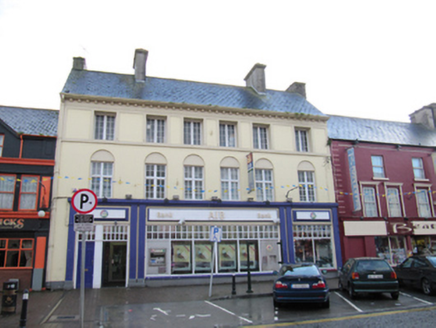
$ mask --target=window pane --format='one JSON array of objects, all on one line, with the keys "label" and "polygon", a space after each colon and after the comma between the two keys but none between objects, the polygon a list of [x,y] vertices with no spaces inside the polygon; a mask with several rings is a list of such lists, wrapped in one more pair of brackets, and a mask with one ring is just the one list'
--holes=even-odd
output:
[{"label": "window pane", "polygon": [[431,212],[429,204],[429,198],[427,192],[427,190],[423,189],[419,189],[416,191],[416,195],[418,200],[418,208],[419,216],[422,217],[432,217]]},{"label": "window pane", "polygon": [[309,151],[308,142],[308,133],[306,130],[302,130],[298,129],[296,131],[295,129],[296,147],[297,151],[303,152],[307,152]]},{"label": "window pane", "polygon": [[399,190],[395,188],[388,188],[388,195],[387,200],[388,198],[389,215],[392,217],[401,217],[402,215],[400,200],[399,195]]},{"label": "window pane", "polygon": [[414,175],[415,179],[425,179],[425,176],[423,167],[423,163],[421,158],[413,158],[412,161]]},{"label": "window pane", "polygon": [[366,187],[363,188],[364,197],[365,215],[368,217],[377,217],[378,215],[377,207],[374,188]]},{"label": "window pane", "polygon": [[371,158],[373,169],[373,173],[374,177],[383,178],[385,177],[383,164],[383,160],[382,156],[371,156]]}]

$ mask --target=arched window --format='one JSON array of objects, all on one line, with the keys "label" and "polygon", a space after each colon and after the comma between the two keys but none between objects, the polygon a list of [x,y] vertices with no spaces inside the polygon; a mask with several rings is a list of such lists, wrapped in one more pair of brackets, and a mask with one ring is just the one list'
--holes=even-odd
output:
[{"label": "arched window", "polygon": [[164,156],[158,153],[149,154],[145,160],[145,198],[150,199],[165,199],[166,172],[167,161]]},{"label": "arched window", "polygon": [[199,156],[195,155],[189,155],[184,161],[184,184],[185,192],[184,190],[185,199],[192,200],[202,200],[204,197],[204,162]]},{"label": "arched window", "polygon": [[272,163],[268,160],[264,159],[259,159],[255,164],[255,181],[256,197],[258,201],[274,201],[274,195],[273,172],[273,167]]},{"label": "arched window", "polygon": [[96,194],[99,199],[104,197],[108,198],[112,197],[112,189],[113,173],[114,159],[113,155],[109,151],[101,150],[94,153],[91,158],[91,190]]},{"label": "arched window", "polygon": [[315,170],[313,165],[310,162],[304,161],[298,165],[299,194],[301,202],[316,202],[315,183]]},{"label": "arched window", "polygon": [[222,160],[220,164],[221,182],[221,199],[226,200],[240,200],[239,189],[239,162],[235,158],[231,157],[227,157]]}]

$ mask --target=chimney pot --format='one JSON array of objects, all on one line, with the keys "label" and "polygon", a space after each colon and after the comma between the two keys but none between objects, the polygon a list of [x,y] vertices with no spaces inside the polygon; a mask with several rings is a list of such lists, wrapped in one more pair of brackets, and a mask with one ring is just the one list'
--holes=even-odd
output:
[{"label": "chimney pot", "polygon": [[86,68],[86,62],[85,58],[81,57],[74,57],[73,60],[73,69],[80,70],[85,70]]},{"label": "chimney pot", "polygon": [[295,82],[289,86],[286,91],[287,92],[292,93],[296,93],[300,95],[305,98],[306,98],[306,92],[305,83],[297,82]]},{"label": "chimney pot", "polygon": [[264,93],[266,92],[265,71],[266,65],[257,63],[253,67],[247,75],[244,80],[246,81],[246,86],[248,87],[252,87],[256,92],[260,93]]},{"label": "chimney pot", "polygon": [[148,55],[148,51],[143,49],[136,49],[135,52],[134,62],[133,67],[135,71],[135,80],[138,82],[144,82],[146,77],[146,63]]}]

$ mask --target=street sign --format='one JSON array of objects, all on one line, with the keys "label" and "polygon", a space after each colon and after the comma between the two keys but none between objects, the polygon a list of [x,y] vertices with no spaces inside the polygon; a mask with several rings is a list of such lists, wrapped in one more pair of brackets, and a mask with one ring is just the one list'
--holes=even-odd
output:
[{"label": "street sign", "polygon": [[98,200],[96,195],[92,190],[88,189],[81,189],[77,191],[73,194],[72,201],[72,205],[75,211],[82,214],[86,214],[91,212],[96,208]]},{"label": "street sign", "polygon": [[94,216],[91,214],[75,214],[74,219],[74,231],[79,232],[81,232],[92,231],[93,229]]},{"label": "street sign", "polygon": [[221,242],[222,233],[222,229],[218,227],[214,226],[213,226],[211,227],[210,228],[210,241],[213,242]]}]

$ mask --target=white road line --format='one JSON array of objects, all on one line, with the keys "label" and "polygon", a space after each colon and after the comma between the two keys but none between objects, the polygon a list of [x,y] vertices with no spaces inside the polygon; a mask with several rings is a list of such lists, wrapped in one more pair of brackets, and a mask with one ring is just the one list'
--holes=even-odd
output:
[{"label": "white road line", "polygon": [[226,309],[212,303],[208,301],[206,301],[204,302],[219,309],[234,316],[238,317],[238,318],[247,322],[251,324],[252,323],[253,323],[252,321],[240,316],[239,316],[232,312],[227,310]]},{"label": "white road line", "polygon": [[423,300],[421,299],[410,295],[402,292],[399,293],[401,294],[414,299],[428,305],[433,305],[434,303],[426,301],[427,300]]},{"label": "white road line", "polygon": [[168,312],[163,310],[159,308],[154,308],[152,309],[160,312],[167,316],[169,315]]},{"label": "white road line", "polygon": [[337,292],[334,293],[341,298],[351,306],[359,312],[363,312],[363,310],[362,310],[356,306],[354,304],[344,297]]}]

